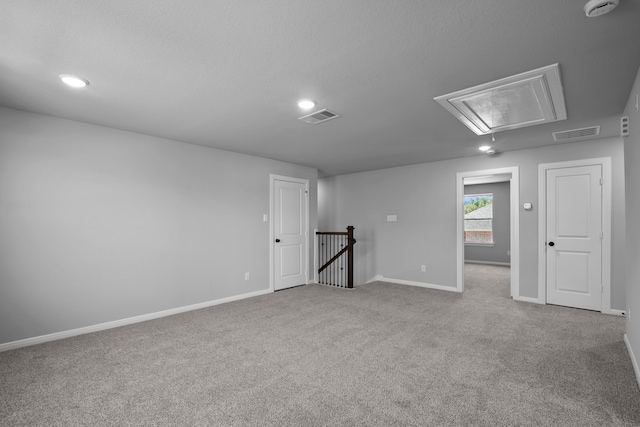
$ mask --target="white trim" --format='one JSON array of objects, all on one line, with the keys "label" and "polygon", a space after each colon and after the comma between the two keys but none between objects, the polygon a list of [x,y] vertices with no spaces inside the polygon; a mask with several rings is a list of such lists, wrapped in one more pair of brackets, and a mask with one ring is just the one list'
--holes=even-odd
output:
[{"label": "white trim", "polygon": [[398,279],[388,278],[381,275],[378,275],[373,278],[377,279],[374,281],[380,281],[390,283],[419,287],[438,290],[453,292],[459,292],[456,287],[431,284],[427,283],[404,280]]},{"label": "white trim", "polygon": [[538,299],[541,304],[546,304],[546,218],[546,170],[543,164],[539,164],[538,169],[538,254]]},{"label": "white trim", "polygon": [[381,275],[377,275],[367,281],[366,283],[370,283],[378,281],[382,281],[384,278],[385,277]]},{"label": "white trim", "polygon": [[494,247],[495,245],[495,243],[494,242],[488,243],[470,242],[464,242],[464,245],[467,246],[487,247]]},{"label": "white trim", "polygon": [[275,287],[274,248],[274,236],[275,216],[274,195],[275,197],[274,186],[276,180],[304,184],[306,193],[305,202],[306,200],[306,228],[305,251],[304,255],[306,268],[305,271],[305,284],[309,284],[309,255],[310,251],[309,244],[309,229],[310,225],[309,220],[309,191],[310,181],[306,179],[270,174],[269,189],[270,218],[269,243],[269,283],[271,292],[275,291]]},{"label": "white trim", "polygon": [[313,283],[319,284],[319,276],[318,272],[319,266],[319,256],[317,248],[318,248],[318,234],[317,236],[318,229],[314,229],[313,234],[313,241],[314,255],[313,278]]},{"label": "white trim", "polygon": [[623,310],[613,309],[611,309],[607,311],[602,311],[602,313],[612,315],[618,316],[622,316],[622,317],[626,316],[626,312]]},{"label": "white trim", "polygon": [[466,260],[465,258],[465,263],[478,264],[489,265],[506,266],[510,267],[511,265],[510,263],[500,262],[487,261],[473,260]]},{"label": "white trim", "polygon": [[625,334],[624,337],[624,341],[628,351],[632,364],[636,378],[639,387],[640,389],[640,369],[637,361],[633,352],[632,347],[629,341],[627,334]]},{"label": "white trim", "polygon": [[0,352],[6,351],[22,347],[34,345],[52,341],[114,328],[173,315],[185,312],[196,310],[230,302],[271,293],[271,290],[267,289],[205,302],[161,311],[122,319],[98,324],[50,334],[0,344]]},{"label": "white trim", "polygon": [[347,291],[351,291],[355,290],[358,285],[354,285],[354,287],[353,288],[349,288],[340,286],[337,286],[329,284],[319,283],[315,283],[315,285],[322,286],[335,289],[339,289]]},{"label": "white trim", "polygon": [[611,245],[612,229],[611,225],[612,205],[612,182],[611,161],[610,157],[599,158],[550,163],[538,164],[538,203],[539,207],[538,224],[538,298],[542,304],[546,304],[546,170],[554,169],[597,165],[601,165],[603,182],[602,189],[602,229],[603,233],[602,246],[602,290],[601,312],[607,314],[617,314],[611,308]]},{"label": "white trim", "polygon": [[515,297],[512,299],[515,301],[525,302],[529,303],[540,304],[544,304],[544,302],[542,302],[537,298],[526,297],[518,296],[517,298]]},{"label": "white trim", "polygon": [[518,299],[520,291],[519,282],[520,260],[519,253],[520,243],[519,214],[520,195],[519,174],[519,166],[501,168],[457,173],[456,178],[456,191],[457,245],[456,249],[457,267],[457,284],[456,289],[459,293],[464,291],[464,216],[463,212],[464,200],[464,179],[481,176],[504,174],[511,174],[510,185],[510,223],[511,231],[510,235],[511,265],[511,295],[514,299]]}]

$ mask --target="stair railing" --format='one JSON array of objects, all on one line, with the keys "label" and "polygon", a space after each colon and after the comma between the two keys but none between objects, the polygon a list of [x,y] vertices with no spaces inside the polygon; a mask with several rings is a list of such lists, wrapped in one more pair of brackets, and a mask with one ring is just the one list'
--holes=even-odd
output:
[{"label": "stair railing", "polygon": [[316,232],[318,243],[318,259],[321,266],[318,270],[318,279],[319,283],[343,288],[353,288],[353,248],[356,241],[353,237],[354,226],[348,226],[346,232]]}]

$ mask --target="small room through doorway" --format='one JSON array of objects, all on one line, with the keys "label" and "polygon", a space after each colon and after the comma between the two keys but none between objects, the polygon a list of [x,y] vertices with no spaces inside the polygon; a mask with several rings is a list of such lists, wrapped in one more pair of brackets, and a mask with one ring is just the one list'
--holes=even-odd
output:
[{"label": "small room through doorway", "polygon": [[510,298],[511,294],[510,283],[511,245],[510,202],[510,186],[511,174],[499,174],[495,175],[464,178],[464,202],[463,209],[464,239],[465,289],[470,290],[480,287],[477,291],[485,293],[487,297],[501,297]]},{"label": "small room through doorway", "polygon": [[[519,167],[505,167],[503,168],[457,173],[457,195],[456,214],[458,223],[457,254],[457,290],[463,293],[465,289],[465,276],[482,274],[489,275],[491,271],[501,271],[507,278],[504,292],[507,296],[517,300],[519,296]],[[465,213],[465,201],[476,206],[468,206]]]}]

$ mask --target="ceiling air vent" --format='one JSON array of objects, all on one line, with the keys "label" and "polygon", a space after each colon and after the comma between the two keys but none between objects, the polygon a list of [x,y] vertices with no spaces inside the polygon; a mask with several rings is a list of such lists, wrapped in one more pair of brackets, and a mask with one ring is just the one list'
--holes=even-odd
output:
[{"label": "ceiling air vent", "polygon": [[545,67],[434,98],[438,102],[475,133],[481,135],[563,120],[567,117],[558,63]]},{"label": "ceiling air vent", "polygon": [[574,139],[590,137],[599,135],[600,131],[600,126],[593,126],[595,127],[590,127],[566,131],[556,132],[553,133],[553,137],[555,141],[565,141]]},{"label": "ceiling air vent", "polygon": [[312,124],[317,124],[321,123],[337,118],[341,117],[341,115],[330,111],[325,109],[318,111],[301,117],[298,119],[307,123]]}]

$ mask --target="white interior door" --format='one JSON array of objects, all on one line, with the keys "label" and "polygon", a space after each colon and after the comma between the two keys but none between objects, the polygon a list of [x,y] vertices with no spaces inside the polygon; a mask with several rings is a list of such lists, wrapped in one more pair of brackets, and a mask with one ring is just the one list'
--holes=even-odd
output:
[{"label": "white interior door", "polygon": [[307,282],[307,188],[305,183],[280,180],[275,179],[274,185],[274,289],[279,290],[308,283]]},{"label": "white interior door", "polygon": [[602,165],[590,165],[586,166],[548,169],[546,175],[546,269],[547,299],[548,303],[600,311],[602,307]]}]

